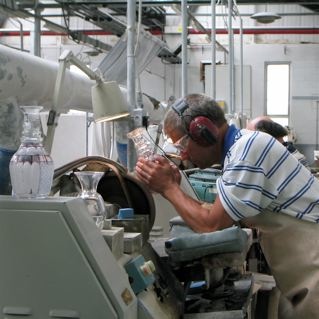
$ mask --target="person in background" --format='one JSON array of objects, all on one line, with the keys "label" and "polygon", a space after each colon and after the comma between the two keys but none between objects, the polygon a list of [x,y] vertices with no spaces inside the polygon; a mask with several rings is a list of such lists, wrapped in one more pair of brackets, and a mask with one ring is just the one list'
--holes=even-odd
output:
[{"label": "person in background", "polygon": [[256,130],[264,132],[269,134],[275,138],[287,148],[287,149],[299,162],[310,170],[310,166],[308,161],[304,155],[294,146],[292,142],[286,141],[284,139],[288,134],[288,130],[284,127],[278,123],[274,122],[270,117],[266,116],[261,116],[255,118],[247,124],[247,129],[252,130]]},{"label": "person in background", "polygon": [[260,245],[282,295],[278,318],[319,318],[319,256],[318,252],[319,240],[319,181],[303,166],[299,164],[283,145],[270,135],[260,131],[240,130],[228,125],[222,110],[214,100],[202,94],[191,94],[173,104],[170,113],[166,116],[172,116],[171,129],[165,131],[179,149],[182,158],[190,160],[199,168],[206,168],[221,162],[223,169],[222,175],[217,181],[217,195],[213,204],[204,207],[199,201],[193,199],[183,192],[168,160],[164,156],[156,155],[152,158],[139,158],[135,166],[136,177],[152,191],[159,193],[170,202],[189,227],[200,233],[211,232],[229,227],[240,221],[243,226],[258,229]]}]

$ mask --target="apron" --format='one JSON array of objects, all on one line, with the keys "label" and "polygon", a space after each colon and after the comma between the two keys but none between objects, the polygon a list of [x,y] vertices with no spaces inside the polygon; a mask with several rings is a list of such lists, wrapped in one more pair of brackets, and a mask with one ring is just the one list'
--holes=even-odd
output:
[{"label": "apron", "polygon": [[259,241],[265,257],[268,263],[276,282],[277,287],[280,291],[281,295],[278,312],[278,319],[319,319],[319,224],[314,223],[297,219],[286,214],[280,213],[275,213],[267,211],[253,217],[242,220],[246,226],[258,229],[260,238]]}]

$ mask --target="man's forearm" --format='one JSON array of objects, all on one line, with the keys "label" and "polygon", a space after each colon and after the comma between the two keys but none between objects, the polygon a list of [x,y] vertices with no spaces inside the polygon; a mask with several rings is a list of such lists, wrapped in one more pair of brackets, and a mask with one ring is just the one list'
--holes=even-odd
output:
[{"label": "man's forearm", "polygon": [[162,194],[167,200],[171,202],[179,214],[184,220],[188,226],[197,232],[209,232],[213,231],[230,226],[233,222],[229,218],[227,214],[226,218],[226,222],[223,217],[219,215],[219,213],[214,211],[214,204],[208,204],[204,205],[200,202],[192,198],[183,192],[178,185],[172,185],[169,189],[165,189]]}]

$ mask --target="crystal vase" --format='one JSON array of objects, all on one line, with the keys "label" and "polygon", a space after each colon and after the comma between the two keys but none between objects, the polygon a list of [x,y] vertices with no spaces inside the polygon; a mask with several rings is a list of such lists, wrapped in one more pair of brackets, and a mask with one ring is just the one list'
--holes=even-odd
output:
[{"label": "crystal vase", "polygon": [[105,217],[106,210],[105,205],[103,198],[97,191],[97,187],[100,180],[104,174],[104,172],[88,171],[79,171],[74,173],[79,180],[81,187],[81,192],[79,195],[85,202],[87,206],[89,214],[91,215],[96,224],[98,228],[103,229]]},{"label": "crystal vase", "polygon": [[42,140],[42,129],[40,116],[41,106],[23,106],[21,108],[24,114],[23,128],[20,147],[10,160],[9,169],[12,188],[12,195],[19,198],[43,198],[48,196],[50,192],[53,180],[54,168],[53,160],[43,147]]},{"label": "crystal vase", "polygon": [[151,141],[151,139],[146,130],[144,127],[140,127],[135,129],[127,134],[127,137],[133,141],[137,154],[138,157],[142,157],[147,158],[151,157],[154,153],[155,148],[155,144]]}]

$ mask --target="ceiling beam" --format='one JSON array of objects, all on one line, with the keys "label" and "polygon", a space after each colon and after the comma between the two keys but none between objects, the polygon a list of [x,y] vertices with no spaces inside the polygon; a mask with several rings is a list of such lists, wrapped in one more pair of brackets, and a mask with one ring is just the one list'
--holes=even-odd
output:
[{"label": "ceiling beam", "polygon": [[[94,5],[98,6],[107,7],[117,6],[122,7],[127,5],[127,0],[86,0],[88,1],[80,0],[56,0],[49,3],[40,0],[37,4],[37,8],[56,8],[61,7],[61,5],[71,6],[84,5]],[[280,5],[284,4],[286,5],[290,4],[301,5],[318,5],[318,1],[314,0],[311,1],[307,0],[236,0],[237,5],[252,5],[265,4]],[[175,4],[180,4],[180,0],[143,0],[143,6],[161,6]],[[211,5],[211,0],[188,0],[188,5]],[[30,1],[25,1],[21,0],[16,2],[16,6],[22,8],[26,8],[30,9],[34,8]],[[136,1],[138,4],[138,0]]]}]

